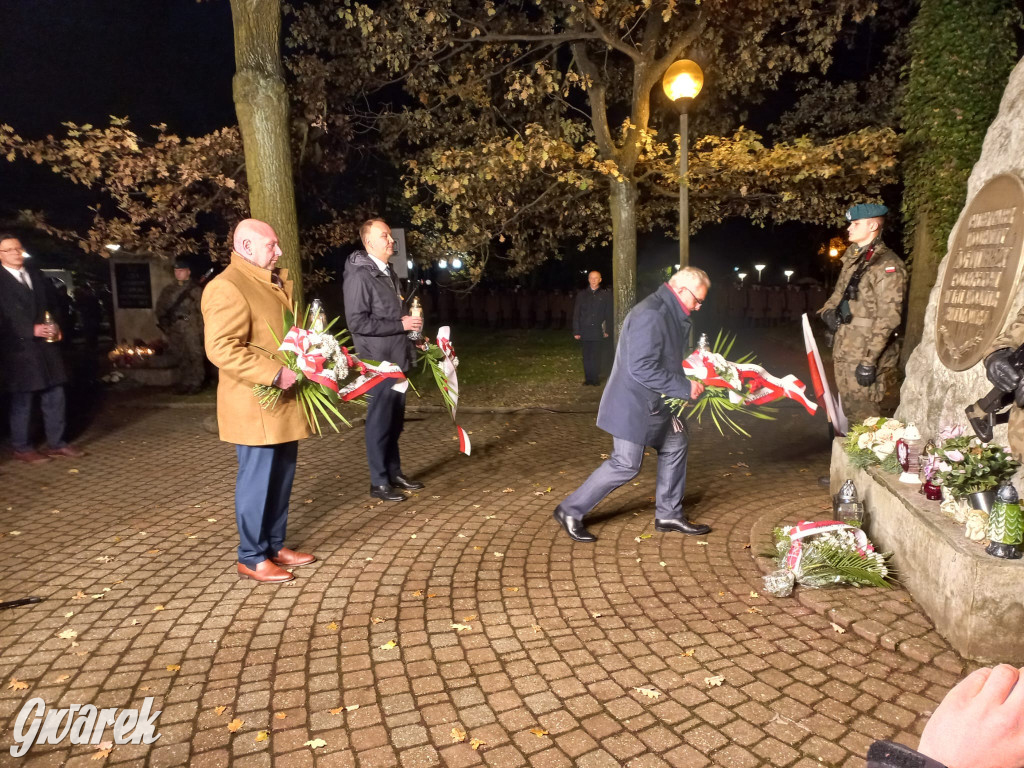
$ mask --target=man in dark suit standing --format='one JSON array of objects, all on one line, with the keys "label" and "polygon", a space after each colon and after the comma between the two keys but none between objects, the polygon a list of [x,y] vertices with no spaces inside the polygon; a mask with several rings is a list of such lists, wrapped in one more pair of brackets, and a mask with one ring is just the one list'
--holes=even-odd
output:
[{"label": "man in dark suit standing", "polygon": [[620,334],[614,365],[600,403],[597,425],[614,437],[612,454],[582,485],[555,509],[554,518],[574,541],[592,542],[597,540],[583,525],[583,517],[612,491],[634,478],[640,470],[646,444],[658,450],[655,526],[656,531],[700,535],[710,532],[710,526],[688,523],[682,509],[685,485],[688,438],[685,422],[673,417],[661,396],[695,400],[703,393],[703,383],[686,379],[681,364],[689,352],[690,315],[701,308],[710,287],[710,280],[703,270],[688,266],[677,272],[653,294],[633,308],[627,316]]},{"label": "man in dark suit standing", "polygon": [[573,330],[574,338],[581,342],[585,378],[584,385],[599,386],[600,382],[601,360],[604,340],[609,338],[613,323],[612,298],[609,292],[599,288],[603,278],[597,270],[590,272],[588,276],[589,287],[579,291],[575,299],[573,315]]},{"label": "man in dark suit standing", "polygon": [[[64,441],[66,411],[64,385],[67,379],[57,342],[62,338],[60,329],[56,322],[57,306],[55,291],[44,275],[37,270],[24,267],[24,247],[13,235],[0,235],[0,363],[10,400],[10,433],[16,459],[29,463],[43,463],[54,457],[80,457],[85,453]],[[30,437],[31,414],[34,400],[38,392],[40,401],[48,447],[41,453],[35,450]],[[52,322],[46,322],[46,312],[51,314]]]},{"label": "man in dark suit standing", "polygon": [[[407,372],[413,363],[412,343],[407,336],[410,330],[422,331],[424,319],[404,314],[398,278],[389,263],[395,243],[388,225],[381,219],[370,219],[360,227],[360,236],[365,250],[357,250],[350,255],[346,263],[343,286],[346,320],[358,354],[368,360],[393,363]],[[420,490],[424,485],[405,476],[402,470],[398,442],[404,427],[405,391],[396,391],[386,383],[373,389],[369,397],[365,428],[366,451],[370,472],[371,496],[387,501],[404,501],[406,497],[398,490]]]}]

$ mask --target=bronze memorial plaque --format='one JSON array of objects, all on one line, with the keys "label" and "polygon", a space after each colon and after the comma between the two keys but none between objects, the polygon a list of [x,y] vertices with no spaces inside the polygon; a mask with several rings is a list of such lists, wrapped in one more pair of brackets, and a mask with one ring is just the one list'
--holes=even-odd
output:
[{"label": "bronze memorial plaque", "polygon": [[979,362],[1002,328],[1015,293],[1022,264],[1022,247],[1024,231],[1024,183],[1015,175],[1005,174],[994,177],[981,189],[961,216],[957,227],[941,289],[936,319],[936,346],[939,359],[947,368],[957,371],[966,370]]}]

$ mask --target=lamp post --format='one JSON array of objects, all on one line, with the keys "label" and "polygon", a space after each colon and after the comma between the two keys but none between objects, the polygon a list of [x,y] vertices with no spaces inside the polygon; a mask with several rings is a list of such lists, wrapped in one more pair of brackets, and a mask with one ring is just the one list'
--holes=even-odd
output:
[{"label": "lamp post", "polygon": [[785,276],[786,276],[787,280],[787,284],[789,284],[790,280],[790,279],[794,273],[794,270],[788,269],[783,271]]},{"label": "lamp post", "polygon": [[746,272],[738,272],[737,275],[741,281],[741,285],[743,285],[743,283],[747,274]]},{"label": "lamp post", "polygon": [[688,105],[699,93],[702,87],[704,78],[702,70],[696,62],[684,58],[672,64],[664,74],[662,84],[667,97],[674,103],[680,114],[680,189],[679,212],[680,267],[684,267],[689,265],[689,225],[687,173],[688,169]]},{"label": "lamp post", "polygon": [[758,272],[758,283],[761,283],[761,274],[766,265],[764,264],[755,264],[754,267]]}]

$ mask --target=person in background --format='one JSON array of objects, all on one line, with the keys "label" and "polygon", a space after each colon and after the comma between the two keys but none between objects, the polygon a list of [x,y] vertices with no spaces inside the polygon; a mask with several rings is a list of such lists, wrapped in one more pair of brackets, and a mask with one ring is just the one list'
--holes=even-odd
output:
[{"label": "person in background", "polygon": [[[66,419],[65,385],[67,378],[58,341],[62,339],[61,329],[56,320],[60,310],[52,284],[39,270],[26,267],[24,250],[20,240],[12,235],[2,234],[0,238],[0,364],[10,402],[9,412],[11,440],[16,460],[32,464],[44,463],[55,457],[79,458],[84,452],[65,441]],[[34,448],[30,432],[32,411],[37,395],[41,406],[47,446],[41,453]]]},{"label": "person in background", "polygon": [[599,386],[603,340],[609,338],[613,325],[612,298],[610,292],[600,288],[602,277],[600,272],[593,270],[588,275],[588,287],[579,291],[575,298],[572,323],[574,339],[581,343],[585,379],[584,386]]},{"label": "person in background", "polygon": [[168,336],[171,351],[178,361],[178,377],[177,390],[179,394],[195,394],[202,390],[205,379],[205,359],[203,339],[203,318],[201,308],[202,289],[191,279],[191,267],[187,261],[179,258],[174,264],[175,283],[165,286],[158,298],[155,309],[159,326]]}]

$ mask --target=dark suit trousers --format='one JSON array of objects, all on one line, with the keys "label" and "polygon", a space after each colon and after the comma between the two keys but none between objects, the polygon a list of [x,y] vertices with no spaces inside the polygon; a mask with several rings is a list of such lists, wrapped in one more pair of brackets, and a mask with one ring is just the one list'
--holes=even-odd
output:
[{"label": "dark suit trousers", "polygon": [[235,500],[236,522],[239,533],[238,561],[249,568],[254,568],[262,561],[276,555],[284,545],[290,497],[296,466],[298,440],[279,444],[263,446],[236,445],[239,468],[236,483]]},{"label": "dark suit trousers", "polygon": [[600,378],[603,340],[597,340],[591,341],[585,340],[581,340],[583,363],[585,378],[585,382],[591,384],[599,384]]},{"label": "dark suit trousers", "polygon": [[[67,444],[64,440],[66,410],[64,386],[59,385],[39,391],[40,401],[47,443],[50,448],[61,448]],[[9,414],[11,439],[14,450],[18,452],[25,452],[33,450],[30,434],[31,412],[36,392],[13,392],[9,394],[10,410]]]},{"label": "dark suit trousers", "polygon": [[368,399],[368,403],[365,427],[365,442],[371,482],[372,486],[390,485],[392,477],[401,473],[401,464],[399,450],[399,438],[404,428],[404,416],[406,393],[393,390],[387,382],[372,390]]},{"label": "dark suit trousers", "polygon": [[[611,492],[633,479],[639,473],[643,460],[645,446],[615,437],[611,457],[600,465],[580,487],[559,505],[571,517],[580,520]],[[688,445],[688,434],[684,432],[670,432],[658,449],[655,518],[659,520],[683,520],[682,504],[685,488]]]}]

